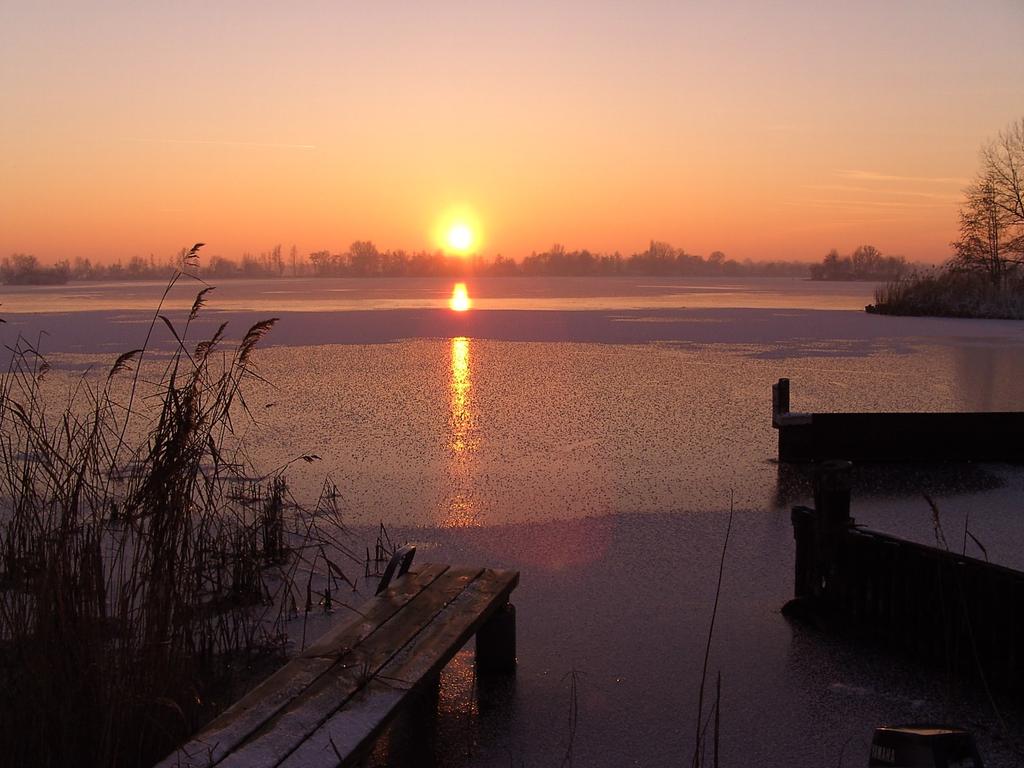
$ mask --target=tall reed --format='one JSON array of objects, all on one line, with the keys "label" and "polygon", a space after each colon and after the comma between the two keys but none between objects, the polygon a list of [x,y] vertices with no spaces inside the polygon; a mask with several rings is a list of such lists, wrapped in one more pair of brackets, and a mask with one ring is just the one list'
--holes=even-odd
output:
[{"label": "tall reed", "polygon": [[[241,389],[253,372],[253,350],[275,321],[255,323],[233,349],[224,346],[225,325],[196,345],[188,341],[189,329],[205,301],[209,288],[200,291],[187,318],[175,325],[158,307],[143,347],[121,355],[102,376],[82,376],[64,407],[55,409],[47,383],[49,365],[37,345],[19,337],[10,348],[12,362],[0,378],[0,749],[5,764],[33,766],[140,766],[154,763],[228,702],[236,682],[266,655],[280,652],[284,614],[293,597],[287,489],[283,479],[272,477],[239,494],[240,477],[254,474],[236,461],[235,422],[247,412]],[[152,382],[141,374],[153,332],[163,324],[171,333],[176,349],[162,360],[148,362],[145,370],[159,369]],[[308,540],[315,526],[295,515],[293,527]],[[173,276],[168,291],[184,273]],[[265,577],[272,566],[279,576]]]}]

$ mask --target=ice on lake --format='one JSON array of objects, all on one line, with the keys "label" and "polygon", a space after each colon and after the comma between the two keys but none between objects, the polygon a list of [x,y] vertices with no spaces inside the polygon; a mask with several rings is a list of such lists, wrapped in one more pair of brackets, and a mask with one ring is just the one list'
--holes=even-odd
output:
[{"label": "ice on lake", "polygon": [[[272,314],[282,318],[255,358],[264,382],[253,381],[247,398],[258,422],[245,428],[252,455],[266,469],[308,452],[323,461],[289,467],[294,488],[313,494],[326,473],[338,484],[347,520],[367,534],[379,523],[421,547],[418,557],[519,568],[520,669],[514,692],[481,709],[466,691],[464,656],[447,672],[446,723],[473,734],[468,745],[455,736],[449,761],[463,765],[560,764],[568,746],[569,673],[578,670],[579,716],[573,752],[577,765],[667,765],[690,759],[701,658],[729,502],[737,509],[711,668],[723,671],[725,763],[835,765],[846,744],[848,765],[863,764],[872,727],[883,720],[959,719],[975,723],[991,764],[1013,764],[987,704],[950,691],[936,676],[790,625],[778,612],[792,590],[791,505],[810,501],[808,478],[800,470],[777,465],[770,415],[770,384],[784,375],[793,381],[793,410],[1017,410],[1024,401],[1024,336],[1013,322],[876,317],[859,310],[872,299],[870,284],[821,285],[798,281],[567,280],[493,280],[476,286],[474,310],[458,318],[445,309],[451,282],[414,280],[227,283],[213,293],[196,332],[208,333],[225,319],[237,339],[253,319]],[[924,492],[938,499],[948,540],[959,542],[965,522],[997,562],[1024,568],[1020,504],[1024,473],[1009,464],[858,468],[854,480],[853,514],[860,523],[934,544],[934,527]],[[87,364],[109,364],[116,353],[139,345],[159,289],[88,286],[4,298],[4,338],[45,328],[57,375],[72,380]],[[193,296],[186,292],[172,300],[172,317],[179,318]]]}]

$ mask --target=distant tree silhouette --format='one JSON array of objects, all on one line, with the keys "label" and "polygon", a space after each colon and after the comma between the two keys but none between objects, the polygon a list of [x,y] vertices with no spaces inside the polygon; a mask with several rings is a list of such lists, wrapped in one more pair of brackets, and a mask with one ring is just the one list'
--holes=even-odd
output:
[{"label": "distant tree silhouette", "polygon": [[380,271],[380,255],[375,245],[369,241],[355,241],[350,248],[348,258],[350,273],[354,276],[362,277],[377,276]]},{"label": "distant tree silhouette", "polygon": [[30,254],[16,253],[0,261],[0,281],[9,285],[33,285],[62,284],[67,282],[71,273],[71,267],[68,261],[60,261],[52,267],[44,267],[39,264],[35,256]]},{"label": "distant tree silhouette", "polygon": [[320,275],[325,275],[329,273],[331,262],[331,255],[329,251],[323,250],[310,253],[309,258],[315,274]]},{"label": "distant tree silhouette", "polygon": [[873,245],[861,245],[856,248],[851,255],[843,257],[836,249],[830,250],[821,263],[809,267],[812,280],[859,280],[876,281],[895,280],[908,272],[909,266],[904,258],[899,256],[885,256]]}]

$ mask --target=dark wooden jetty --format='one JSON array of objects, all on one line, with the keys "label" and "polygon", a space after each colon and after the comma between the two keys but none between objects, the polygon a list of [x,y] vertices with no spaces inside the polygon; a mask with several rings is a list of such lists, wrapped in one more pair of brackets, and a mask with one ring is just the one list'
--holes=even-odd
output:
[{"label": "dark wooden jetty", "polygon": [[772,424],[778,431],[778,459],[785,462],[805,462],[840,458],[855,461],[1024,461],[1024,412],[870,413],[798,413],[790,411],[790,379],[782,378],[772,386]]},{"label": "dark wooden jetty", "polygon": [[515,611],[507,600],[518,582],[518,572],[428,564],[416,571],[407,571],[412,554],[405,552],[391,563],[385,581],[400,563],[397,579],[362,606],[352,620],[327,634],[214,720],[194,739],[166,758],[157,768],[209,768],[213,766],[317,768],[357,765],[370,752],[381,733],[402,707],[436,700],[439,672],[475,633],[476,661],[479,673],[509,673],[515,670]]},{"label": "dark wooden jetty", "polygon": [[825,628],[842,631],[933,663],[963,680],[980,680],[989,687],[1024,695],[1024,573],[938,548],[918,544],[856,526],[850,514],[849,462],[824,462],[815,479],[815,509],[796,507],[791,512],[796,544],[795,597],[783,611],[789,616],[810,619]]}]

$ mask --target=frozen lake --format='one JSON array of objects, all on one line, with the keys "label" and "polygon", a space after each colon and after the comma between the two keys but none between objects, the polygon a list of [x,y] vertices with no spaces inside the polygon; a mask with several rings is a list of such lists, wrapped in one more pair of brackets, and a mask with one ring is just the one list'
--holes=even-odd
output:
[{"label": "frozen lake", "polygon": [[[672,765],[690,759],[701,660],[730,497],[736,509],[711,667],[723,675],[724,765],[864,765],[871,728],[883,721],[954,719],[975,728],[991,765],[1011,765],[1021,717],[1009,709],[1010,739],[1000,734],[992,708],[928,672],[792,625],[778,611],[791,594],[793,549],[789,507],[810,500],[805,474],[776,464],[769,385],[783,375],[793,380],[793,410],[1018,410],[1024,402],[1024,335],[1018,322],[876,317],[863,312],[874,287],[863,283],[825,284],[794,280],[556,279],[467,280],[475,308],[464,314],[446,309],[452,281],[422,279],[223,281],[189,334],[197,342],[226,320],[235,339],[257,318],[280,317],[256,358],[265,383],[253,382],[247,398],[259,422],[248,427],[247,441],[258,464],[269,470],[307,452],[323,461],[288,471],[298,492],[312,493],[326,473],[340,486],[346,518],[364,536],[382,521],[396,538],[420,544],[419,560],[442,559],[521,569],[518,591],[520,670],[514,687],[480,704],[468,693],[469,656],[461,656],[446,673],[442,725],[445,761],[458,765],[561,765],[569,747],[570,673],[577,670],[578,718],[572,756],[577,765]],[[948,540],[960,542],[965,520],[993,560],[1024,569],[1024,530],[1019,521],[1024,472],[1006,464],[857,469],[851,510],[858,522],[930,543],[936,541],[925,492],[937,500]],[[0,338],[49,332],[41,344],[54,363],[53,392],[91,365],[107,368],[119,352],[140,346],[163,286],[133,283],[4,290]],[[181,319],[199,286],[176,286],[167,314]],[[156,349],[167,349],[171,338],[161,327]]]}]

